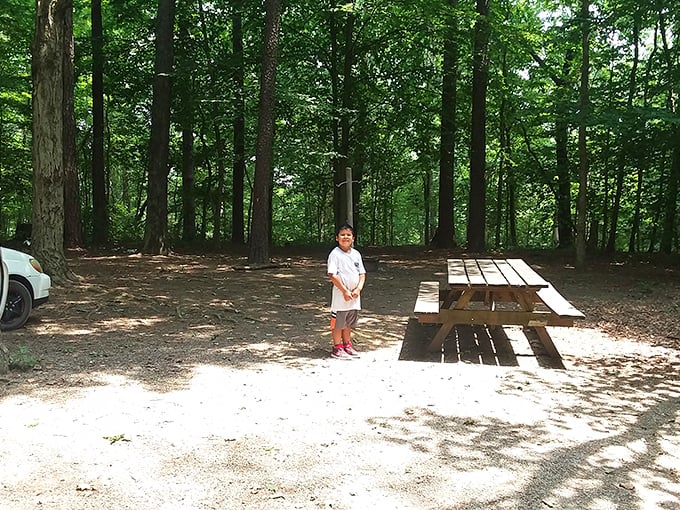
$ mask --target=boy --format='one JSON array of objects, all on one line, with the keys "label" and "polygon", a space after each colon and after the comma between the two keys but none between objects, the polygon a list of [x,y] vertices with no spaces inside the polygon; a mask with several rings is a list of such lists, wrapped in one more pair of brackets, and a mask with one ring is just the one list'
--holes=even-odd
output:
[{"label": "boy", "polygon": [[361,308],[360,294],[364,286],[366,273],[360,253],[352,247],[355,239],[354,230],[350,224],[343,224],[336,230],[336,240],[338,244],[329,254],[327,264],[327,272],[333,284],[331,306],[331,324],[333,344],[332,357],[340,359],[350,359],[358,357],[358,353],[353,347],[351,340],[351,330],[357,324],[358,312]]}]

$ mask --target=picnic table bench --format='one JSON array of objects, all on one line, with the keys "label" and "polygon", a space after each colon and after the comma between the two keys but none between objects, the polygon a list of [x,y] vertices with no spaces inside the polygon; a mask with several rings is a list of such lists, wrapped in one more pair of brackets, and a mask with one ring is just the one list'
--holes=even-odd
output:
[{"label": "picnic table bench", "polygon": [[522,259],[469,258],[471,259],[447,259],[448,288],[441,289],[439,281],[424,281],[420,283],[414,313],[420,323],[441,325],[429,347],[430,351],[440,351],[449,332],[457,324],[497,326],[518,325],[533,329],[548,353],[559,360],[560,356],[545,326],[573,326],[575,319],[585,318],[584,314],[577,309]]}]

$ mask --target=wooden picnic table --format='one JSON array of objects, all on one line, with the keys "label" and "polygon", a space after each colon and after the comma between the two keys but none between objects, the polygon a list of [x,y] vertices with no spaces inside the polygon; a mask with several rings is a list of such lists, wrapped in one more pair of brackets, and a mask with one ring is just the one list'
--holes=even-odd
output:
[{"label": "wooden picnic table", "polygon": [[447,278],[448,288],[440,289],[439,282],[421,282],[414,313],[421,323],[441,324],[428,349],[432,351],[441,351],[446,338],[455,325],[460,324],[495,326],[518,325],[533,329],[549,354],[559,360],[560,356],[545,326],[572,326],[575,319],[585,316],[570,304],[557,290],[522,259],[469,258],[469,259],[447,259]]}]

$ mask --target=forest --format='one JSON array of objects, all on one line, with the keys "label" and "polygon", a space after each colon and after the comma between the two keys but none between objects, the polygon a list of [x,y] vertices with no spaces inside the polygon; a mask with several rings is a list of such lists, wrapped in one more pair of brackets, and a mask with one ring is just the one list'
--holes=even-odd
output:
[{"label": "forest", "polygon": [[136,246],[151,254],[181,246],[251,245],[251,259],[267,258],[269,246],[326,244],[333,241],[335,226],[349,219],[358,227],[357,244],[463,246],[474,251],[557,247],[591,252],[679,252],[678,191],[680,176],[680,127],[678,114],[680,6],[677,1],[585,0],[578,2],[546,0],[341,0],[187,1],[163,0],[5,0],[0,7],[0,239],[15,239],[21,226],[32,224],[32,246],[39,252],[51,246]]}]

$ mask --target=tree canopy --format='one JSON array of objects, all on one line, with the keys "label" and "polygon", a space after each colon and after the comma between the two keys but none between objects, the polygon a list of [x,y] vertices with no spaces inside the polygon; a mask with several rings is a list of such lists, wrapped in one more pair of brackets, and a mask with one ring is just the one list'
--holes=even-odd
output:
[{"label": "tree canopy", "polygon": [[[579,232],[590,250],[680,252],[680,227],[677,218],[680,171],[678,1],[643,3],[626,0],[570,1],[374,0],[281,2],[271,157],[264,200],[257,196],[258,114],[265,35],[264,2],[177,2],[171,28],[159,33],[156,19],[167,1],[74,0],[73,95],[79,220],[66,216],[67,228],[81,220],[82,243],[143,245],[167,227],[167,246],[249,242],[255,208],[269,208],[268,243],[312,245],[331,242],[336,224],[347,218],[346,167],[353,169],[352,198],[359,245],[428,244],[441,225],[446,247],[453,244],[498,249],[521,247],[572,247]],[[6,0],[0,8],[0,238],[11,239],[18,224],[29,223],[40,198],[32,195],[37,175],[32,159],[33,129],[31,59],[36,11],[32,0]],[[167,85],[168,136],[153,141],[155,110],[159,80]],[[160,41],[169,61],[167,70],[156,69]],[[588,17],[588,52],[584,52],[584,19]],[[577,199],[587,206],[577,219]],[[159,192],[167,203],[158,209]]]}]

